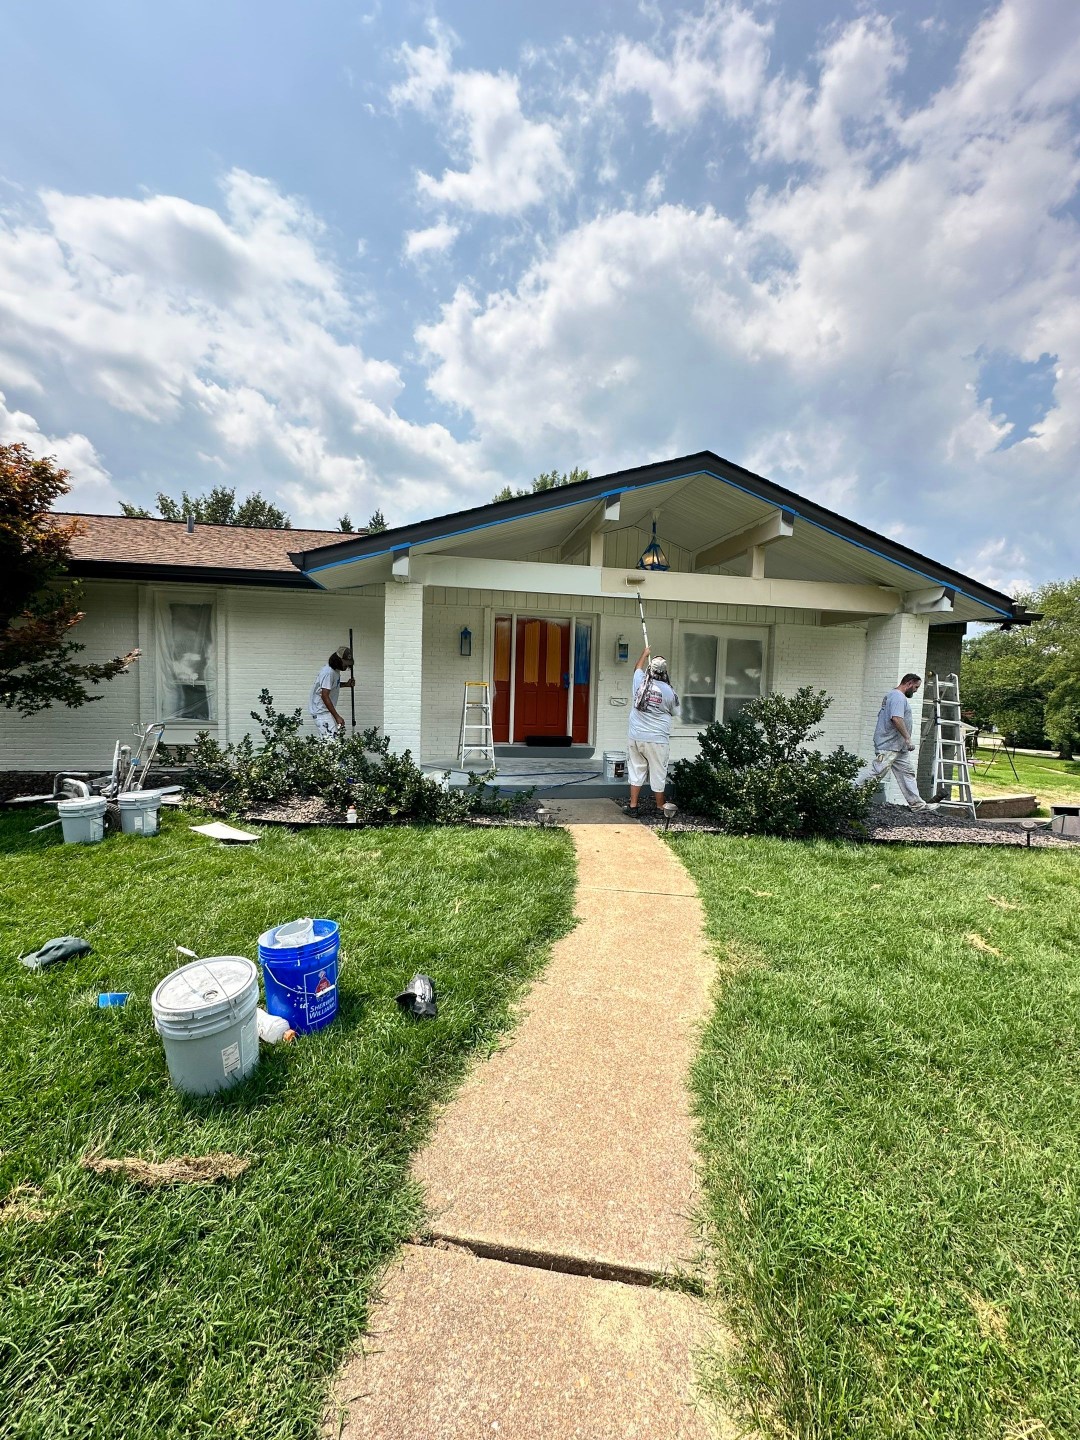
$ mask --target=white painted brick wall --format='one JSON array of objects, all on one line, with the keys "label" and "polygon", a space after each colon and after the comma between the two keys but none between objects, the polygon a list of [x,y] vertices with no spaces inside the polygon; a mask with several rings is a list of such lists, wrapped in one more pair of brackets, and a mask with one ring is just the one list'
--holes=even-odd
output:
[{"label": "white painted brick wall", "polygon": [[[353,626],[357,665],[357,726],[382,724],[382,602],[380,598],[250,587],[226,587],[139,586],[130,582],[94,581],[84,585],[85,620],[75,634],[87,646],[86,659],[106,659],[141,645],[145,654],[128,676],[121,676],[101,688],[102,700],[75,710],[56,708],[24,722],[8,712],[0,712],[0,769],[108,768],[116,738],[129,739],[132,725],[158,719],[153,610],[156,596],[214,598],[217,604],[217,642],[219,665],[219,724],[214,729],[219,738],[235,740],[256,728],[250,717],[262,688],[269,689],[279,710],[303,709],[307,728],[314,730],[306,710],[312,682],[331,651],[347,641],[349,625]],[[199,726],[171,727],[165,742],[192,739]],[[340,711],[349,720],[348,692],[343,691]]]},{"label": "white painted brick wall", "polygon": [[[257,728],[250,717],[263,687],[271,692],[277,710],[303,709],[306,730],[315,733],[307,708],[314,678],[334,650],[347,643],[349,627],[353,627],[356,681],[356,722],[358,730],[382,724],[383,604],[376,598],[321,592],[270,590],[236,587],[226,592],[219,603],[219,632],[224,631],[227,690],[225,717],[228,738],[234,740]],[[351,718],[348,689],[340,692],[337,708],[348,726]]]},{"label": "white painted brick wall", "polygon": [[866,642],[865,630],[862,626],[810,627],[781,624],[774,628],[772,639],[771,668],[771,690],[788,695],[805,686],[827,691],[832,701],[826,713],[817,747],[825,754],[841,745],[857,754],[869,758],[869,743],[863,723],[864,710],[863,679]]},{"label": "white painted brick wall", "polygon": [[422,757],[422,678],[424,606],[424,587],[416,584],[390,581],[385,584],[385,603],[383,645],[384,708],[383,728],[395,752],[411,751],[415,759]]},{"label": "white painted brick wall", "polygon": [[[912,672],[924,677],[930,617],[899,614],[894,616],[868,621],[867,628],[863,688],[863,722],[865,753],[868,759],[872,748],[873,732],[883,696],[896,685],[904,673]],[[917,748],[911,758],[917,769],[921,718],[921,690],[913,705],[913,735]],[[892,776],[886,779],[886,797],[891,803],[902,804],[904,800]]]},{"label": "white painted brick wall", "polygon": [[[423,649],[422,707],[422,754],[426,760],[444,762],[456,759],[459,748],[461,712],[465,680],[491,681],[487,652],[487,618],[485,608],[469,599],[469,592],[454,591],[433,593],[429,589],[425,593]],[[467,659],[460,655],[460,634],[466,626],[472,635],[472,657]]]},{"label": "white painted brick wall", "polygon": [[[115,740],[131,738],[131,726],[139,722],[139,665],[137,661],[130,672],[89,690],[102,698],[74,710],[56,706],[33,717],[20,717],[15,711],[0,709],[0,769],[23,770],[84,769],[104,771],[110,768]],[[71,633],[87,649],[77,658],[87,661],[105,661],[139,646],[138,587],[130,582],[89,581],[83,584],[82,604],[86,617]]]}]

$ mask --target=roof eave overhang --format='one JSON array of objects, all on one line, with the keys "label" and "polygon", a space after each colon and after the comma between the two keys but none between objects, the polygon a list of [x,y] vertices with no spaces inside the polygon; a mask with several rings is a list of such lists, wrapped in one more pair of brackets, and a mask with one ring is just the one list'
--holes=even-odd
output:
[{"label": "roof eave overhang", "polygon": [[262,571],[224,567],[181,566],[131,562],[72,559],[67,565],[68,573],[77,578],[95,578],[115,580],[162,581],[177,583],[210,585],[225,584],[308,590],[320,588],[308,574],[297,571]]},{"label": "roof eave overhang", "polygon": [[669,461],[621,471],[558,488],[490,504],[309,551],[289,553],[294,566],[320,584],[316,572],[356,561],[391,555],[431,541],[448,538],[563,508],[577,507],[610,496],[702,475],[709,476],[791,513],[803,521],[912,572],[914,579],[950,587],[991,612],[988,623],[1030,624],[1025,608],[1008,596],[812,502],[707,450]]}]

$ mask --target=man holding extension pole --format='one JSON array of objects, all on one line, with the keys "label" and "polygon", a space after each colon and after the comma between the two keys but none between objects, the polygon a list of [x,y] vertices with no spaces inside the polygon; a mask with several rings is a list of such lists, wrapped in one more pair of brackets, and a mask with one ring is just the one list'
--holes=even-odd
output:
[{"label": "man holding extension pole", "polygon": [[637,663],[633,679],[633,699],[628,728],[628,776],[630,783],[630,800],[625,813],[637,817],[640,791],[647,778],[654,795],[657,810],[663,812],[672,720],[678,706],[678,697],[672,689],[666,660],[662,656],[649,660],[650,651],[647,644]]},{"label": "man holding extension pole", "polygon": [[352,678],[342,683],[341,672],[354,664],[350,647],[342,647],[331,655],[316,677],[310,694],[309,709],[320,737],[329,740],[339,731],[345,729],[345,722],[337,711],[336,704],[341,686],[353,689],[356,681]]}]

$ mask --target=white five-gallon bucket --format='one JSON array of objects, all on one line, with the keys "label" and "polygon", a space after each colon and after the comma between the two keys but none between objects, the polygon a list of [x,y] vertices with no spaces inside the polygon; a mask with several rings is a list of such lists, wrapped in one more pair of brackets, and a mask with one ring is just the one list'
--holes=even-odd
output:
[{"label": "white five-gallon bucket", "polygon": [[157,835],[159,828],[159,814],[162,801],[162,792],[158,790],[147,790],[130,792],[119,795],[117,801],[120,813],[122,832],[126,834]]},{"label": "white five-gallon bucket", "polygon": [[219,956],[193,962],[173,972],[158,984],[150,1000],[156,1029],[162,1038],[171,1080],[177,1089],[189,1095],[208,1095],[243,1081],[254,1069],[258,1061],[257,1007],[259,998],[258,969],[252,961],[243,957]]},{"label": "white five-gallon bucket", "polygon": [[106,798],[99,796],[61,800],[56,804],[62,825],[64,843],[97,843],[103,839]]},{"label": "white five-gallon bucket", "polygon": [[604,751],[603,758],[605,781],[625,781],[627,776],[628,752],[624,750]]}]

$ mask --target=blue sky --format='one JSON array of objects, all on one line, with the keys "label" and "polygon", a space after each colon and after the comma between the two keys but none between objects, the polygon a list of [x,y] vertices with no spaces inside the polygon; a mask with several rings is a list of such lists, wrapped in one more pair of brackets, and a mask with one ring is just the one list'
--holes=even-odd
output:
[{"label": "blue sky", "polygon": [[1007,590],[1080,571],[1080,236],[1077,224],[1080,9],[1073,0],[913,0],[891,5],[815,0],[551,3],[189,3],[173,6],[17,2],[6,11],[5,85],[0,93],[0,440],[22,440],[70,467],[74,508],[115,513],[118,503],[224,483],[279,499],[298,525],[333,524],[345,510],[360,524],[378,507],[393,524],[462,507],[549,468],[603,471],[707,448]]}]

